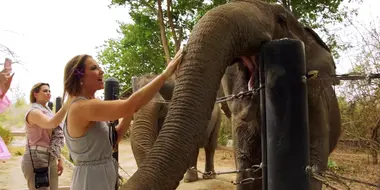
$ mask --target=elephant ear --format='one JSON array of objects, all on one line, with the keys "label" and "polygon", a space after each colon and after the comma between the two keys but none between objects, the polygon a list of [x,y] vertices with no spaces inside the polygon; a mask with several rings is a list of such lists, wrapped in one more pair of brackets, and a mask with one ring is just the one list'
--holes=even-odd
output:
[{"label": "elephant ear", "polygon": [[174,83],[169,81],[166,81],[160,89],[159,92],[162,97],[166,100],[171,100],[173,94],[174,88]]},{"label": "elephant ear", "polygon": [[331,50],[328,46],[320,37],[311,27],[304,27],[305,31],[309,33],[315,40],[315,41],[327,51],[330,53],[331,53]]},{"label": "elephant ear", "polygon": [[[316,68],[318,68],[323,72],[325,72],[331,75],[335,75],[336,73],[336,64],[333,58],[331,50],[329,47],[313,29],[309,27],[304,27],[304,29],[309,39],[309,44],[312,43],[313,43],[319,46],[325,50],[325,54],[318,54],[320,55],[315,57],[316,61],[317,60],[321,59],[325,61],[320,61],[320,63],[329,63],[331,64],[320,65]],[[335,79],[331,81],[333,85],[338,85],[340,84],[340,80],[339,79]],[[319,52],[314,50],[313,53],[313,54]],[[323,57],[325,58],[320,58]]]},{"label": "elephant ear", "polygon": [[273,39],[281,39],[283,38],[298,39],[302,41],[305,39],[304,29],[302,25],[298,22],[296,17],[292,14],[290,10],[281,5],[277,4],[271,4],[271,11],[273,12],[274,16],[274,20],[273,20],[276,24],[273,35]]}]

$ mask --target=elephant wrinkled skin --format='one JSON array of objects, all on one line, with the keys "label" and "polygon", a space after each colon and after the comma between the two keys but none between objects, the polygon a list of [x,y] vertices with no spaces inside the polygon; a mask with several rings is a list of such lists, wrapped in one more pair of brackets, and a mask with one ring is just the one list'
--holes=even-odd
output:
[{"label": "elephant wrinkled skin", "polygon": [[[142,164],[144,159],[151,149],[160,131],[166,116],[168,108],[168,104],[164,102],[170,101],[174,88],[174,80],[167,80],[160,90],[151,101],[138,110],[134,115],[133,125],[131,126],[130,135],[132,150],[138,167]],[[206,162],[205,163],[205,173],[209,173],[212,175],[203,175],[204,179],[214,178],[214,154],[217,146],[218,134],[220,128],[221,116],[221,111],[218,104],[215,104],[207,129],[201,142],[199,142],[197,146],[205,149]],[[149,74],[135,78],[134,87],[134,91],[143,87],[156,77],[156,75]],[[192,182],[198,180],[198,174],[196,170],[188,169],[184,177],[184,182]],[[189,162],[189,167],[195,167],[197,170],[197,165],[198,151],[194,154]]]},{"label": "elephant wrinkled skin", "polygon": [[[171,103],[163,126],[154,145],[142,164],[136,172],[123,187],[123,189],[161,189],[170,190],[176,188],[187,168],[187,164],[197,148],[195,144],[200,140],[204,133],[213,108],[217,93],[223,76],[223,85],[227,84],[224,80],[228,79],[228,75],[234,74],[243,79],[239,82],[236,78],[229,78],[233,83],[230,89],[224,89],[228,92],[246,90],[257,82],[257,66],[255,62],[260,52],[261,45],[272,40],[284,38],[298,39],[304,42],[305,47],[307,70],[318,70],[320,76],[325,78],[335,73],[335,66],[332,56],[324,44],[312,30],[302,26],[290,12],[278,4],[270,4],[257,0],[233,0],[232,2],[219,6],[208,11],[198,22],[190,35],[178,73]],[[338,140],[341,126],[340,114],[336,97],[332,86],[334,81],[310,80],[308,84],[308,100],[310,143],[310,163],[317,166],[322,170],[327,169],[328,156],[334,148]],[[237,155],[237,167],[242,168],[250,167],[256,163],[260,163],[260,122],[258,102],[258,96],[229,102],[234,126],[234,134],[238,139],[235,143]],[[261,189],[261,181],[245,186],[239,185],[237,189]],[[320,190],[323,184],[311,178],[310,190]],[[240,72],[230,72],[237,68]],[[249,173],[244,176],[239,177],[248,177]]]}]

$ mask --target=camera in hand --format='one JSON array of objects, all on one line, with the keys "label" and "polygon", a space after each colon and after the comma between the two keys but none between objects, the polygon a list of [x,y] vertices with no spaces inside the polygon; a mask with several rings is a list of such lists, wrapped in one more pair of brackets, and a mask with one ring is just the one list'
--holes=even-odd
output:
[{"label": "camera in hand", "polygon": [[45,187],[49,187],[50,183],[49,182],[49,167],[44,167],[40,168],[36,168],[34,169],[35,179],[35,188]]}]

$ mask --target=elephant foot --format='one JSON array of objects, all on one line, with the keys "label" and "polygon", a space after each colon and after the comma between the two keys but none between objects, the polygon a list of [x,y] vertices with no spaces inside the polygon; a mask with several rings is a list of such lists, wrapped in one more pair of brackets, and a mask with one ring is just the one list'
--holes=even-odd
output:
[{"label": "elephant foot", "polygon": [[184,177],[184,182],[187,183],[193,182],[198,180],[198,174],[196,170],[188,169]]},{"label": "elephant foot", "polygon": [[202,175],[203,179],[215,179],[216,177],[215,171],[209,171],[207,172],[206,172]]}]

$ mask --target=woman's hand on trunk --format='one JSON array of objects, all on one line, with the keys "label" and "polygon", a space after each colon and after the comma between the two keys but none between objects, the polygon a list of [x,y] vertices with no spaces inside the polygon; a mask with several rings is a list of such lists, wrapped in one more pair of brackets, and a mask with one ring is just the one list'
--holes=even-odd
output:
[{"label": "woman's hand on trunk", "polygon": [[163,72],[163,75],[165,75],[166,79],[170,77],[175,71],[178,67],[180,62],[181,62],[183,54],[183,49],[181,48],[176,54],[173,59],[169,62],[166,68]]},{"label": "woman's hand on trunk", "polygon": [[180,49],[176,54],[172,61],[170,61],[166,68],[163,72],[150,82],[146,85],[138,90],[129,97],[126,101],[127,104],[125,106],[129,109],[127,115],[126,113],[124,117],[126,118],[130,117],[130,120],[131,119],[134,113],[138,110],[144,105],[150,101],[161,88],[166,80],[174,73],[182,59],[182,49]]},{"label": "woman's hand on trunk", "polygon": [[119,143],[120,142],[127,131],[129,129],[132,118],[133,117],[125,117],[121,119],[119,119],[119,124],[115,127],[117,134],[117,143]]}]

